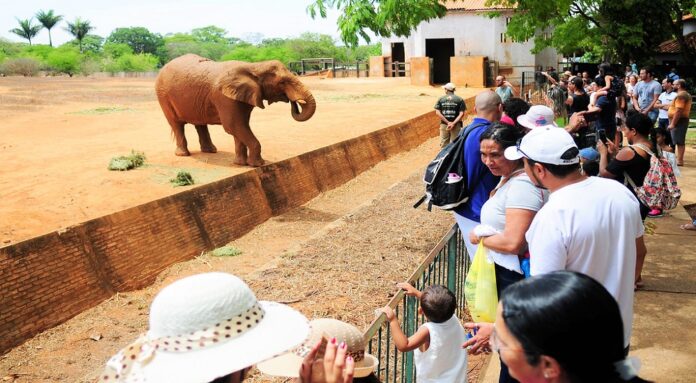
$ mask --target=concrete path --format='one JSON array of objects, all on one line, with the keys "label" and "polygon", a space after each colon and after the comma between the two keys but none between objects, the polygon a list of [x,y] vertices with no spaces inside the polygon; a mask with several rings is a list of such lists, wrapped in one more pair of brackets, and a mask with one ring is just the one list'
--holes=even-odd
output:
[{"label": "concrete path", "polygon": [[[690,217],[682,206],[680,206],[667,216],[647,221],[655,224],[655,233],[646,235],[648,254],[643,273],[645,289],[637,292],[634,307],[634,321],[630,355],[639,358],[642,364],[640,376],[645,379],[657,382],[696,382],[696,232],[680,230],[679,225],[690,222]],[[689,146],[686,155],[686,166],[681,168],[682,173],[679,182],[682,192],[681,205],[685,205],[696,203],[696,151]],[[483,383],[498,383],[499,364],[498,355],[493,355],[479,381]]]}]

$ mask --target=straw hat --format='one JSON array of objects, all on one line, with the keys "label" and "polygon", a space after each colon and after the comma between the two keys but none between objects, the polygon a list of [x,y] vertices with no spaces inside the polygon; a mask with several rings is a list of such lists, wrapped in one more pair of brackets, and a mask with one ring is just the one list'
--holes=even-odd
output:
[{"label": "straw hat", "polygon": [[309,324],[304,316],[290,307],[273,302],[257,301],[255,295],[242,280],[231,274],[215,272],[196,275],[181,279],[166,287],[156,296],[151,306],[149,331],[110,359],[104,372],[100,377],[101,382],[158,382],[205,383],[284,353],[304,342],[309,332]]},{"label": "straw hat", "polygon": [[[352,325],[335,319],[322,318],[310,321],[311,330],[309,338],[303,345],[292,351],[273,359],[258,364],[257,369],[268,375],[284,377],[298,377],[300,367],[304,358],[322,337],[328,340],[335,337],[338,343],[345,342],[347,347],[347,355],[352,356],[355,362],[354,377],[358,378],[370,375],[378,365],[378,361],[376,357],[365,352],[365,342],[362,332]],[[320,348],[317,355],[317,359],[323,358],[325,348]]]}]

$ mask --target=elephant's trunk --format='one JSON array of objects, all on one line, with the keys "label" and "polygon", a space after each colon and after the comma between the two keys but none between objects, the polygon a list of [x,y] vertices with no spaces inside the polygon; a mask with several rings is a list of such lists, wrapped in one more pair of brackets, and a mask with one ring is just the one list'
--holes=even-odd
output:
[{"label": "elephant's trunk", "polygon": [[299,99],[291,102],[291,113],[293,118],[297,121],[301,122],[306,121],[312,117],[315,112],[316,108],[316,102],[313,96],[310,92],[307,97],[303,99]]}]

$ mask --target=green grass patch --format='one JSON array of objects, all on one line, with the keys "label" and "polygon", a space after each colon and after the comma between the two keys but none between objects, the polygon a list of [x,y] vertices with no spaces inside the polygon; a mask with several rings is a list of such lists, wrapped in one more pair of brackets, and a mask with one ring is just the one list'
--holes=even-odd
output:
[{"label": "green grass patch", "polygon": [[170,183],[175,187],[180,186],[185,186],[192,185],[195,183],[193,178],[191,174],[189,172],[185,171],[179,171],[176,176],[175,178],[170,179]]},{"label": "green grass patch", "polygon": [[109,163],[108,170],[117,171],[125,171],[137,168],[144,165],[146,158],[143,152],[137,152],[133,150],[130,155],[126,156],[121,156],[112,158]]},{"label": "green grass patch", "polygon": [[689,145],[696,145],[696,129],[690,129],[687,131],[686,140],[686,144]]},{"label": "green grass patch", "polygon": [[122,112],[126,112],[133,111],[133,109],[122,107],[98,107],[98,108],[83,110],[71,113],[71,114],[90,115],[98,115],[114,113]]},{"label": "green grass patch", "polygon": [[209,255],[219,257],[233,257],[242,254],[242,251],[232,246],[227,245],[222,247],[214,249],[214,250],[208,253]]}]

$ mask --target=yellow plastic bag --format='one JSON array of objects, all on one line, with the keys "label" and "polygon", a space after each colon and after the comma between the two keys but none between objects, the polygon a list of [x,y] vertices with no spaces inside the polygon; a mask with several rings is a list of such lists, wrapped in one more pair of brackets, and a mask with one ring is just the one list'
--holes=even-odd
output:
[{"label": "yellow plastic bag", "polygon": [[495,272],[495,264],[488,261],[487,250],[480,242],[479,244],[471,266],[466,278],[465,285],[465,299],[471,315],[475,322],[484,322],[493,323],[495,320],[498,301]]}]

